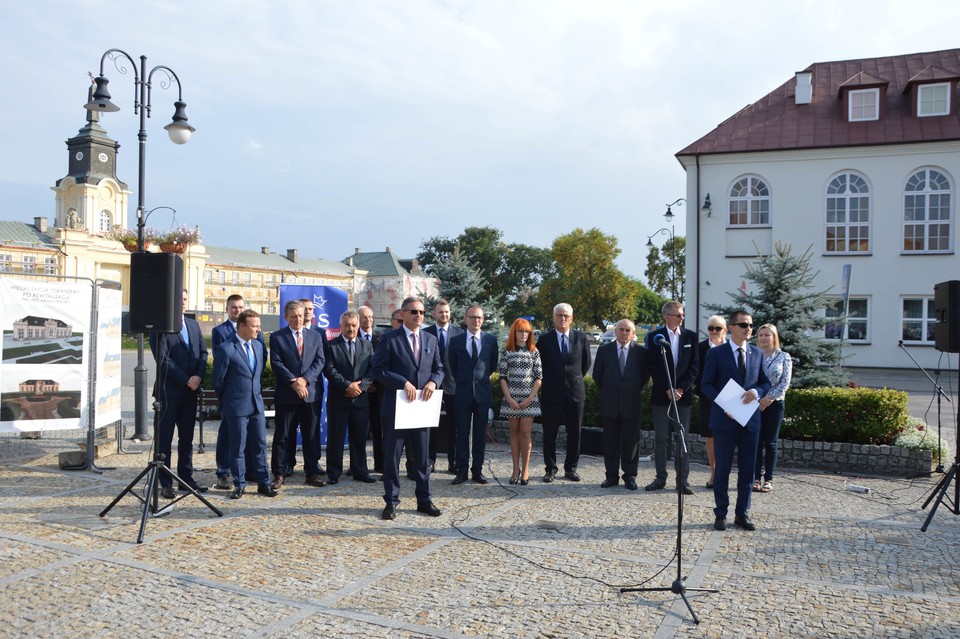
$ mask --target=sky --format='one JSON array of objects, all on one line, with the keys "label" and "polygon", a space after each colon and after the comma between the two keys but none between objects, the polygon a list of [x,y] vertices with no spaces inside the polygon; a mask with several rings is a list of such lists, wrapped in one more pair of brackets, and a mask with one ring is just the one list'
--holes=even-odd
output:
[{"label": "sky", "polygon": [[[31,222],[37,216],[55,217],[54,183],[68,172],[65,141],[83,127],[89,74],[98,75],[102,54],[113,47],[176,71],[195,133],[187,145],[173,145],[165,135],[177,93],[154,82],[146,148],[146,209],[167,205],[178,211],[156,210],[147,223],[162,230],[175,224],[199,225],[207,245],[280,252],[295,248],[305,257],[343,260],[357,248],[414,258],[422,241],[435,236],[456,237],[469,225],[501,228],[504,241],[549,247],[560,234],[595,227],[618,238],[621,270],[642,280],[649,236],[670,225],[662,218],[667,204],[685,196],[685,175],[674,154],[812,63],[957,48],[960,3],[874,0],[769,2],[558,0],[270,0],[207,0],[196,3],[98,0],[1,0],[0,54],[9,75],[0,116],[5,125],[0,166],[0,220]],[[118,112],[103,115],[101,124],[120,145],[117,176],[131,187],[128,226],[135,227],[138,117],[133,115],[134,81],[107,61],[104,71]],[[683,236],[686,209],[681,201],[671,232]],[[670,234],[660,232],[653,241],[660,246]]]}]

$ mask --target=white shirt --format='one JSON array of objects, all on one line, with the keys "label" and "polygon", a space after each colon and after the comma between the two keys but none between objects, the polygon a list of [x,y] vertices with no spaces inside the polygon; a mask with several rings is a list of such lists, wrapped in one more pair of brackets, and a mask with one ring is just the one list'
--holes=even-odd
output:
[{"label": "white shirt", "polygon": [[[468,329],[467,334],[468,338],[468,342],[474,342],[473,344],[467,343],[467,349],[468,355],[472,356],[474,352],[473,349],[474,345],[476,346],[476,352],[478,357],[481,351],[481,337],[482,331],[479,331],[475,334],[470,333]],[[472,341],[476,338],[475,342]]]}]

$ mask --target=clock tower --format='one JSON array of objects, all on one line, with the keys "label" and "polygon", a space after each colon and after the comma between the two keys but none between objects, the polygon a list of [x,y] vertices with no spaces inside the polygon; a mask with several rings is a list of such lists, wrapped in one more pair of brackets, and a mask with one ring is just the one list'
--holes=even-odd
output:
[{"label": "clock tower", "polygon": [[116,161],[119,144],[108,137],[107,133],[99,124],[99,112],[87,111],[86,123],[73,138],[66,141],[68,152],[68,174],[57,181],[53,188],[57,200],[55,226],[70,231],[84,231],[90,235],[103,235],[116,225],[124,225],[130,192],[127,185],[116,177]]}]

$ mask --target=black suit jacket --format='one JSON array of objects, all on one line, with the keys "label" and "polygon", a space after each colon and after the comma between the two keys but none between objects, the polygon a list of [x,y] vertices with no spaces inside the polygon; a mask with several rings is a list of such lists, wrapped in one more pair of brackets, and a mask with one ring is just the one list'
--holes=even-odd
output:
[{"label": "black suit jacket", "polygon": [[543,374],[540,396],[541,403],[562,403],[567,400],[579,403],[585,401],[585,390],[583,378],[590,368],[591,355],[586,334],[580,331],[571,329],[568,334],[570,343],[567,361],[562,360],[556,328],[549,331],[541,335],[537,342],[537,348],[540,352]]},{"label": "black suit jacket", "polygon": [[[674,367],[673,356],[666,327],[662,327],[648,334],[647,341],[649,352],[650,375],[653,382],[651,400],[652,405],[666,405],[670,403],[666,393],[669,387],[668,381],[672,379],[674,388],[683,390],[684,394],[677,403],[681,405],[691,405],[693,394],[690,390],[697,378],[699,369],[698,336],[691,330],[681,328],[679,363]],[[664,335],[666,342],[665,349],[668,369],[665,369],[660,347],[654,343],[655,335]]]},{"label": "black suit jacket", "polygon": [[[346,340],[341,335],[327,343],[324,370],[324,375],[328,381],[327,408],[368,407],[370,403],[368,392],[373,383],[372,368],[374,350],[371,342],[358,337],[354,341],[355,345],[354,362],[350,364]],[[360,379],[363,393],[354,398],[344,397],[348,385]]]},{"label": "black suit jacket", "polygon": [[615,341],[599,346],[593,370],[593,376],[600,393],[600,413],[602,417],[613,418],[620,417],[630,419],[639,418],[641,411],[641,393],[649,378],[648,354],[646,348],[635,343],[630,346],[624,370],[621,374],[618,353],[619,343]]},{"label": "black suit jacket", "polygon": [[[443,393],[446,395],[454,395],[456,391],[456,382],[450,370],[448,353],[450,341],[453,337],[465,333],[464,329],[454,325],[452,323],[447,325],[446,332],[446,346],[440,349],[442,362],[446,372],[443,384]],[[426,332],[431,334],[439,340],[438,329],[435,324],[422,329]]]},{"label": "black suit jacket", "polygon": [[197,393],[186,386],[191,376],[204,377],[207,366],[208,352],[197,321],[186,316],[184,320],[189,338],[189,347],[183,340],[180,333],[151,333],[149,337],[150,349],[157,363],[157,370],[153,396],[159,399],[184,397]]}]

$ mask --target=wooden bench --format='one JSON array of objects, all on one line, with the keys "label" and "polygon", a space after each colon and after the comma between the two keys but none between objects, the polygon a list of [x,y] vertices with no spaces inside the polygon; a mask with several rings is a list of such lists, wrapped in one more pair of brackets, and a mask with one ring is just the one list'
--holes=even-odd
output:
[{"label": "wooden bench", "polygon": [[[221,419],[219,398],[214,390],[203,389],[198,397],[197,420],[199,424],[199,441],[197,454],[205,454],[203,431],[205,421],[216,420],[218,427]],[[265,416],[268,429],[271,421],[275,416],[275,392],[273,388],[264,388],[262,392],[265,409]]]}]

